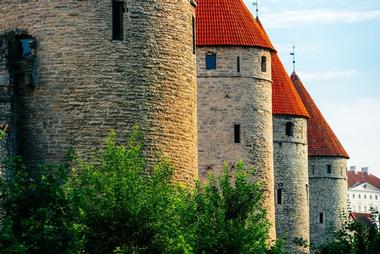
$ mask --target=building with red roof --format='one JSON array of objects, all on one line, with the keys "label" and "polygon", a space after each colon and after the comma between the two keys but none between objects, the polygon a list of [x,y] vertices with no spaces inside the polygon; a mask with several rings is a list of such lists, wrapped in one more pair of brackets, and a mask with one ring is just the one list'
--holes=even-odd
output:
[{"label": "building with red roof", "polygon": [[[306,131],[307,131],[307,121],[309,115],[277,53],[273,51],[271,64],[272,78],[272,97],[273,131],[274,165],[275,185],[276,232],[278,237],[287,235],[286,245],[286,249],[294,253],[305,253],[306,249],[294,243],[294,239],[299,238],[304,239],[309,242],[309,226],[308,161],[307,151],[308,147]],[[260,20],[257,18],[259,24],[268,41],[270,41]]]},{"label": "building with red roof", "polygon": [[310,116],[307,126],[309,164],[310,210],[310,239],[312,244],[318,246],[327,242],[331,239],[334,229],[340,228],[341,218],[340,220],[341,213],[347,211],[347,177],[346,170],[349,157],[347,153],[332,130],[298,76],[294,71],[291,76],[291,79]]},{"label": "building with red roof", "polygon": [[[235,161],[241,159],[249,166],[256,169],[257,178],[265,183],[266,193],[266,205],[269,209],[269,217],[270,221],[275,221],[274,202],[273,142],[272,125],[272,88],[271,55],[275,50],[265,34],[242,0],[198,0],[196,14],[197,25],[196,30],[197,37],[196,42],[198,98],[198,149],[199,171],[201,179],[211,172],[219,175],[224,162],[230,163],[232,168]],[[275,239],[275,229],[274,224],[271,233],[271,238]]]},{"label": "building with red roof", "polygon": [[368,167],[361,168],[361,171],[357,171],[355,166],[351,166],[347,172],[348,190],[349,205],[352,212],[361,213],[370,213],[372,209],[372,211],[380,212],[380,179],[376,176],[371,174]]}]

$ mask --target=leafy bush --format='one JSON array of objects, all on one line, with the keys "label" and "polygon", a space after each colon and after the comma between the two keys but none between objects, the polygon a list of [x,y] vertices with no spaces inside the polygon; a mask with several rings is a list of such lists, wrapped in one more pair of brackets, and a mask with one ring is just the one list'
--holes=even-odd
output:
[{"label": "leafy bush", "polygon": [[75,249],[75,238],[70,225],[72,219],[71,206],[64,194],[63,185],[67,177],[67,167],[45,166],[33,171],[27,168],[20,158],[16,158],[7,164],[7,170],[5,175],[0,178],[0,209],[2,213],[0,229],[0,245],[1,253],[69,253]]},{"label": "leafy bush", "polygon": [[0,246],[2,253],[140,253],[197,254],[210,253],[269,253],[276,254],[283,253],[281,240],[271,248],[268,243],[268,234],[270,226],[263,203],[263,188],[257,183],[252,182],[253,172],[244,168],[243,164],[239,162],[233,177],[226,166],[221,177],[211,176],[205,184],[196,183],[195,188],[173,184],[172,179],[174,170],[168,160],[164,159],[150,167],[143,155],[143,148],[139,131],[135,128],[126,146],[116,145],[114,133],[107,139],[103,149],[84,160],[78,158],[63,166],[46,166],[32,172],[18,159],[8,166],[7,175],[0,181],[0,206],[5,213],[0,231]]}]

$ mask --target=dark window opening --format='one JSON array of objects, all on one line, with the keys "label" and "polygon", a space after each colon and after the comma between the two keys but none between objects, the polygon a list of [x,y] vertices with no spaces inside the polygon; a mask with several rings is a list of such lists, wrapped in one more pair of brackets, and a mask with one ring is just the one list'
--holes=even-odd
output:
[{"label": "dark window opening", "polygon": [[283,193],[283,189],[279,188],[281,189],[277,189],[277,204],[283,204],[283,195],[282,197]]},{"label": "dark window opening", "polygon": [[330,174],[331,174],[332,170],[332,168],[331,164],[328,164],[327,167],[327,173]]},{"label": "dark window opening", "polygon": [[240,125],[234,125],[234,143],[238,144],[241,143],[241,129]]},{"label": "dark window opening", "polygon": [[196,25],[195,21],[195,17],[193,15],[192,20],[192,42],[193,54],[197,53],[196,52],[196,34],[195,23]]},{"label": "dark window opening", "polygon": [[21,35],[16,37],[17,41],[17,56],[18,60],[17,67],[19,73],[18,76],[23,78],[26,85],[33,87],[37,86],[38,81],[37,76],[37,40],[33,37],[26,34]]},{"label": "dark window opening", "polygon": [[319,213],[319,223],[322,224],[323,224],[324,220],[324,216],[323,213]]},{"label": "dark window opening", "polygon": [[291,122],[287,122],[286,125],[286,135],[289,136],[293,136],[294,134],[294,124]]},{"label": "dark window opening", "polygon": [[237,72],[240,73],[240,58],[238,55],[237,60]]},{"label": "dark window opening", "polygon": [[306,200],[308,206],[309,204],[309,185],[306,184]]},{"label": "dark window opening", "polygon": [[267,70],[267,60],[266,56],[262,56],[261,59],[261,70],[262,72],[266,72]]},{"label": "dark window opening", "polygon": [[214,53],[210,53],[206,55],[206,70],[216,69],[216,54]]},{"label": "dark window opening", "polygon": [[123,33],[124,13],[125,10],[124,7],[124,2],[122,1],[114,1],[116,0],[112,1],[112,30],[112,39],[115,40],[119,40],[119,41],[123,40]]},{"label": "dark window opening", "polygon": [[312,175],[316,174],[315,173],[315,165],[312,165]]},{"label": "dark window opening", "polygon": [[32,48],[36,48],[32,45],[34,44],[34,40],[31,38],[22,38],[21,40],[20,38],[21,48],[21,56],[23,59],[30,58],[32,55]]}]

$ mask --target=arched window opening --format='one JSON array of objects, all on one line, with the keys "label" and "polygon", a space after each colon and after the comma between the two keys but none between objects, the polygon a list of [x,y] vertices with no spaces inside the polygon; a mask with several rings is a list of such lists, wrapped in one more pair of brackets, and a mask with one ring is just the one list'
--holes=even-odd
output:
[{"label": "arched window opening", "polygon": [[286,136],[294,136],[294,124],[291,122],[287,122],[286,125]]}]

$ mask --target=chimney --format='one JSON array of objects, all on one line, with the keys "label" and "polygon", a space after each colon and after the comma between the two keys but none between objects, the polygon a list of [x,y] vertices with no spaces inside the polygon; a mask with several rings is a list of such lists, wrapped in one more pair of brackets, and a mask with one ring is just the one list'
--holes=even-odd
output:
[{"label": "chimney", "polygon": [[370,167],[362,167],[361,170],[363,174],[367,174],[368,176],[369,168]]},{"label": "chimney", "polygon": [[350,171],[356,173],[356,166],[350,166]]}]

